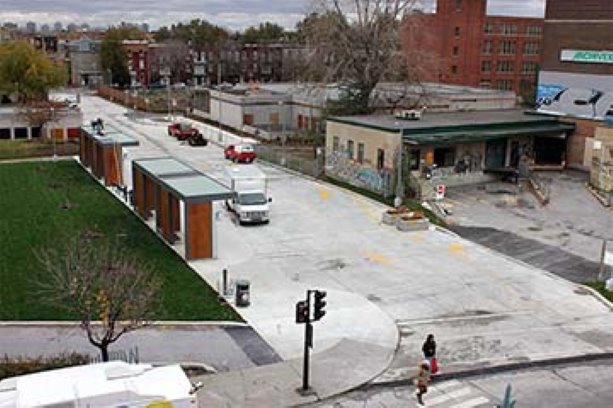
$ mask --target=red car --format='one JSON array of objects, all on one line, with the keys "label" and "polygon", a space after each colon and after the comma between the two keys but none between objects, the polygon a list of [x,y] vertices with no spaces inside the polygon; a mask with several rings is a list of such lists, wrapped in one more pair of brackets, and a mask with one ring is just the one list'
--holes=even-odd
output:
[{"label": "red car", "polygon": [[254,161],[256,157],[256,155],[252,145],[228,145],[224,150],[224,155],[226,159],[230,159],[234,162],[241,162],[250,163]]},{"label": "red car", "polygon": [[180,123],[174,123],[168,126],[168,135],[173,136],[182,141],[194,137],[199,134],[198,129],[194,128],[188,123],[184,123],[178,122]]}]

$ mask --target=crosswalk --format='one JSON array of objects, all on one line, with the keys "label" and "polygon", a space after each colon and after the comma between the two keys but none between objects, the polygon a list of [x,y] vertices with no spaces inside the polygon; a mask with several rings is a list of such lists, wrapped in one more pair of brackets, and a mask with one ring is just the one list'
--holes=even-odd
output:
[{"label": "crosswalk", "polygon": [[[423,399],[426,407],[435,408],[491,408],[497,405],[493,398],[468,382],[463,382],[456,380],[450,380],[444,382],[431,384]],[[391,408],[400,407],[421,407],[417,403],[413,385],[386,388],[380,387],[365,391],[355,391],[316,405],[318,407],[346,408],[379,407]]]}]

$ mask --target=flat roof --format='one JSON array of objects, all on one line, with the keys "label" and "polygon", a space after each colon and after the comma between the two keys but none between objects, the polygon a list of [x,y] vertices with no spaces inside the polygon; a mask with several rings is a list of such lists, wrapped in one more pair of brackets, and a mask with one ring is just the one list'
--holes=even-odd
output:
[{"label": "flat roof", "polygon": [[147,158],[134,160],[134,163],[141,169],[150,176],[157,177],[162,177],[193,174],[198,174],[197,170],[182,162],[170,157],[162,157],[160,158]]},{"label": "flat roof", "polygon": [[235,196],[234,192],[227,187],[213,179],[203,174],[199,173],[198,174],[165,178],[159,178],[160,182],[169,190],[185,201],[211,201],[229,199]]},{"label": "flat roof", "polygon": [[532,112],[527,112],[523,110],[512,109],[506,110],[434,113],[424,112],[419,120],[399,119],[391,115],[367,115],[332,117],[328,119],[329,121],[359,126],[390,132],[398,133],[402,131],[403,135],[411,134],[411,131],[438,128],[449,128],[465,126],[505,125],[506,124],[529,123],[558,122],[556,118]]},{"label": "flat roof", "polygon": [[139,141],[135,138],[119,131],[119,130],[112,128],[108,128],[104,129],[102,135],[97,134],[90,125],[83,125],[81,128],[91,137],[97,141],[102,144],[118,144],[122,146],[139,146]]}]

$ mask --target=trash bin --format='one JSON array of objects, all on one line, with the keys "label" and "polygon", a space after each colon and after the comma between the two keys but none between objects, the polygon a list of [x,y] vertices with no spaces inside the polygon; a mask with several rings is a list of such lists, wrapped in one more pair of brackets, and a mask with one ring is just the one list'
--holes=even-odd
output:
[{"label": "trash bin", "polygon": [[235,303],[237,307],[245,307],[250,305],[250,282],[246,280],[236,280],[235,299]]}]

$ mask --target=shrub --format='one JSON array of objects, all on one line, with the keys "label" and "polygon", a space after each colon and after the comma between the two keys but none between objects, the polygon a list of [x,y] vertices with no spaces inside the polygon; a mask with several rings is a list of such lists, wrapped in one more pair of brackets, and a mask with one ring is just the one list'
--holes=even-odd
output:
[{"label": "shrub", "polygon": [[49,356],[45,357],[41,356],[35,358],[27,357],[20,357],[10,358],[6,355],[0,358],[0,380],[10,377],[34,373],[54,369],[62,368],[72,366],[88,364],[90,361],[90,356],[74,352],[72,353],[65,353],[53,356]]}]

